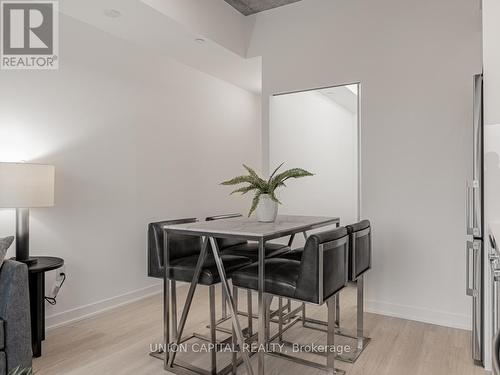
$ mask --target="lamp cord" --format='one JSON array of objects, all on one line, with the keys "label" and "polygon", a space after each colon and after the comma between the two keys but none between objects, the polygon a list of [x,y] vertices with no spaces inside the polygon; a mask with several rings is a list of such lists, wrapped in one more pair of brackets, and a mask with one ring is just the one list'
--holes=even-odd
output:
[{"label": "lamp cord", "polygon": [[[56,302],[56,297],[49,297],[45,296],[44,299],[51,305],[56,305],[57,301]],[[58,287],[61,288],[64,283],[66,279],[66,274],[64,273],[62,273],[63,278],[60,286]]]}]

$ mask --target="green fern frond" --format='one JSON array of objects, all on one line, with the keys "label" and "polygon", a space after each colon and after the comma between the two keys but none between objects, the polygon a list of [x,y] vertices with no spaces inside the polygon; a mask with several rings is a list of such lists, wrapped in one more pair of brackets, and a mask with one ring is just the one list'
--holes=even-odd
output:
[{"label": "green fern frond", "polygon": [[221,182],[221,185],[235,185],[243,183],[248,183],[252,184],[254,181],[254,179],[252,177],[248,176],[238,176],[229,180]]},{"label": "green fern frond", "polygon": [[279,174],[274,177],[270,184],[270,190],[273,191],[282,184],[287,180],[291,178],[300,178],[309,176],[313,176],[314,175],[310,172],[306,170],[299,168],[294,168],[285,171]]},{"label": "green fern frond", "polygon": [[284,164],[284,162],[280,164],[273,172],[270,176],[268,180],[268,184],[271,184],[271,182],[274,176],[277,172]]},{"label": "green fern frond", "polygon": [[257,207],[260,200],[260,195],[261,197],[262,193],[263,192],[257,191],[253,198],[251,207],[248,214],[248,217],[250,217],[253,212],[254,212]]},{"label": "green fern frond", "polygon": [[240,193],[243,195],[252,190],[258,189],[258,187],[254,185],[250,185],[248,186],[242,187],[231,192],[231,196],[233,194]]},{"label": "green fern frond", "polygon": [[253,169],[244,164],[243,163],[243,167],[247,170],[249,174],[255,181],[255,185],[259,186],[263,190],[267,188],[268,186],[267,182],[259,176],[258,175]]}]

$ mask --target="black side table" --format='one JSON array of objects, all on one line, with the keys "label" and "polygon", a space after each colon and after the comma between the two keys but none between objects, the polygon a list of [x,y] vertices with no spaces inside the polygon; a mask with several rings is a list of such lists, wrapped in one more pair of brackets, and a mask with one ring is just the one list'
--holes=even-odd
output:
[{"label": "black side table", "polygon": [[38,256],[39,257],[32,257],[38,261],[36,263],[28,265],[29,277],[30,310],[31,316],[32,349],[34,357],[40,357],[42,349],[42,342],[45,338],[45,273],[49,271],[58,269],[64,265],[64,260],[56,257]]}]

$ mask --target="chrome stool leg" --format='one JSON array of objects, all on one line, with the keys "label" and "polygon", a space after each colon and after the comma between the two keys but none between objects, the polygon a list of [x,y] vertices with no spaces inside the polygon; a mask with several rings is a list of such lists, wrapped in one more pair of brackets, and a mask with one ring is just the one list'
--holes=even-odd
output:
[{"label": "chrome stool leg", "polygon": [[336,327],[339,327],[340,325],[340,293],[336,295],[335,302],[335,323]]},{"label": "chrome stool leg", "polygon": [[[297,363],[326,371],[330,374],[338,375],[345,374],[345,371],[340,369],[335,368],[335,361],[339,358],[334,351],[328,350],[327,353],[317,353],[326,356],[326,365],[313,361],[308,360],[285,353],[280,351],[276,352],[272,351],[267,353],[269,355],[286,359]],[[335,305],[335,296],[333,296],[327,302],[326,300],[328,318],[326,323],[327,327],[325,331],[327,334],[327,345],[329,348],[335,346],[335,314],[336,310]],[[293,347],[294,343],[284,340],[281,342],[289,347]],[[291,325],[292,326],[301,318],[297,318]],[[280,336],[278,335],[273,336],[273,340]]]},{"label": "chrome stool leg", "polygon": [[252,293],[250,289],[248,289],[247,292],[247,303],[248,323],[247,337],[252,337],[253,335],[253,322]]},{"label": "chrome stool leg", "polygon": [[239,298],[238,297],[238,288],[234,286],[232,287],[233,291],[233,299],[236,307],[238,307]]},{"label": "chrome stool leg", "polygon": [[[287,304],[287,313],[290,314],[292,310],[291,299],[288,299]],[[289,319],[291,318],[287,319],[285,323],[289,323],[291,319]]]},{"label": "chrome stool leg", "polygon": [[357,281],[357,328],[358,350],[362,351],[368,342],[364,343],[370,339],[364,337],[364,281],[364,277],[362,274]]},{"label": "chrome stool leg", "polygon": [[[327,346],[330,348],[333,348],[335,344],[335,324],[337,317],[336,318],[337,302],[338,294],[327,302],[328,316]],[[327,366],[329,373],[333,374],[344,373],[335,368],[335,358],[336,356],[334,351],[328,349],[327,360]]]},{"label": "chrome stool leg", "polygon": [[222,302],[221,309],[221,319],[226,319],[228,318],[227,311],[227,298],[226,293],[223,287],[221,287],[221,304]]},{"label": "chrome stool leg", "polygon": [[174,341],[177,337],[177,306],[176,287],[176,283],[175,279],[170,281],[171,289],[171,299],[172,319],[172,332]]},{"label": "chrome stool leg", "polygon": [[[352,350],[336,356],[336,359],[345,362],[354,363],[372,339],[364,336],[364,305],[363,301],[364,293],[364,275],[362,275],[355,281],[357,290],[357,308],[356,317],[357,325],[355,333],[348,333],[338,326],[338,320],[337,312],[340,305],[337,300],[334,302],[335,306],[336,318],[335,320],[336,328],[335,334],[355,341],[355,345],[352,346]],[[305,313],[305,304],[302,307],[302,315],[301,320],[304,327],[324,332],[328,332],[328,323],[323,321],[307,317]],[[339,299],[340,292],[335,298]]]},{"label": "chrome stool leg", "polygon": [[278,324],[278,339],[280,344],[282,343],[283,339],[283,314],[282,310],[283,306],[283,300],[280,296],[279,301],[279,310],[280,312],[278,316],[279,321]]},{"label": "chrome stool leg", "polygon": [[356,331],[355,335],[353,335],[346,333],[339,327],[337,331],[337,335],[356,340],[356,346],[350,352],[346,352],[341,355],[339,354],[336,358],[344,362],[354,363],[372,339],[364,336],[364,275],[360,275],[355,282],[356,284]]},{"label": "chrome stool leg", "polygon": [[215,288],[212,284],[209,288],[209,302],[210,306],[209,310],[210,320],[210,343],[212,347],[211,354],[210,366],[211,370],[211,374],[213,375],[217,374],[217,358],[216,356],[217,352],[216,348],[217,344],[216,335],[216,329],[215,306]]},{"label": "chrome stool leg", "polygon": [[306,312],[306,308],[305,303],[302,303],[302,324],[304,327],[307,321]]},{"label": "chrome stool leg", "polygon": [[265,305],[265,343],[268,343],[270,338],[270,330],[271,310],[271,304],[273,299],[273,295],[265,295],[264,299]]},{"label": "chrome stool leg", "polygon": [[[237,360],[237,350],[236,352],[237,346],[236,331],[234,323],[232,325],[232,371],[233,375],[237,375],[237,369],[238,365]],[[234,286],[233,287],[233,296],[235,308],[236,311],[238,311],[238,288]]]}]

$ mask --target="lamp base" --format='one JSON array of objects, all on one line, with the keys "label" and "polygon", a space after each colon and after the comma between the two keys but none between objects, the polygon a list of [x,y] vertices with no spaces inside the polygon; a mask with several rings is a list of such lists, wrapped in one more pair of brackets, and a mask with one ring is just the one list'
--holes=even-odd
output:
[{"label": "lamp base", "polygon": [[15,257],[18,262],[24,263],[28,265],[36,264],[36,259],[29,256],[29,208],[16,208],[16,250]]},{"label": "lamp base", "polygon": [[17,260],[15,257],[11,259],[21,263],[24,263],[29,266],[36,264],[38,261],[38,259],[34,257],[30,257],[26,259],[21,260]]}]

